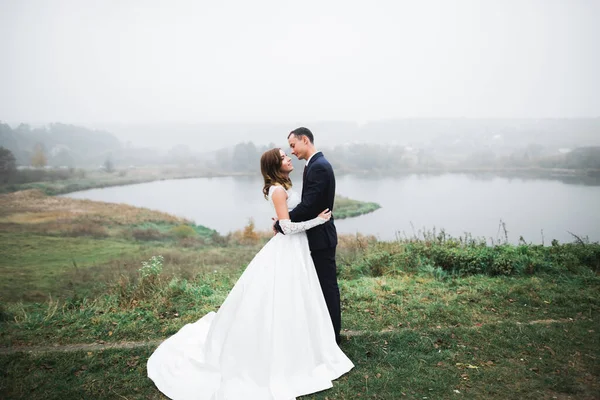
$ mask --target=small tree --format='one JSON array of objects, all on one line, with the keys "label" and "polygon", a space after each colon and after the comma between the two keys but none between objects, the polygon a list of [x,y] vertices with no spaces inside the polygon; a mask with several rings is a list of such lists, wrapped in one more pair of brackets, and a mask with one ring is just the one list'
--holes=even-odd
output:
[{"label": "small tree", "polygon": [[31,159],[31,165],[34,167],[38,168],[42,168],[46,166],[47,164],[47,159],[45,154],[45,150],[42,144],[39,143],[35,145]]},{"label": "small tree", "polygon": [[113,172],[114,170],[114,164],[110,158],[107,158],[105,162],[104,163],[104,167],[106,172]]},{"label": "small tree", "polygon": [[246,244],[254,244],[258,242],[260,238],[258,234],[255,230],[255,224],[253,218],[249,218],[248,224],[245,227],[243,231],[242,238],[242,242]]},{"label": "small tree", "polygon": [[4,147],[0,146],[0,181],[4,183],[8,182],[10,178],[16,169],[16,161],[14,156],[12,152]]}]

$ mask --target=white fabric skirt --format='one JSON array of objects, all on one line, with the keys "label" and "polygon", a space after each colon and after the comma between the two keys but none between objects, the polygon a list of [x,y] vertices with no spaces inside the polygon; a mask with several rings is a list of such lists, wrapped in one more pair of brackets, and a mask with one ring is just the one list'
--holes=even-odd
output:
[{"label": "white fabric skirt", "polygon": [[277,234],[259,252],[249,264],[217,312],[210,312],[195,323],[185,325],[180,331],[163,342],[150,357],[147,365],[148,375],[162,393],[174,400],[238,400],[291,400],[299,396],[316,392],[333,387],[331,382],[355,366],[337,346],[333,328],[310,253],[306,233],[290,235]]}]

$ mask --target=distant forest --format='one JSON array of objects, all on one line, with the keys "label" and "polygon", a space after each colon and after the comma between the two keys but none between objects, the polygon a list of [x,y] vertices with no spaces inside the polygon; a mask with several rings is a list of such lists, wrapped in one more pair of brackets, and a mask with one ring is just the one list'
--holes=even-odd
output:
[{"label": "distant forest", "polygon": [[[459,130],[460,124],[439,120],[393,123],[371,124],[372,132],[365,131],[352,135],[339,133],[340,126],[331,125],[331,129],[340,136],[337,144],[328,133],[318,146],[339,172],[390,172],[406,170],[553,168],[600,170],[600,119],[583,119],[538,123],[532,122],[502,125],[497,121],[490,125],[480,124],[482,131],[477,131],[476,124],[466,120],[463,131]],[[169,146],[155,147],[134,146],[129,142],[124,143],[112,133],[68,124],[55,123],[35,129],[24,123],[13,128],[7,124],[0,122],[0,147],[5,149],[0,154],[12,154],[13,161],[3,160],[0,168],[45,168],[122,169],[155,165],[192,166],[223,173],[257,173],[260,155],[275,144],[255,144],[260,135],[246,135],[245,139],[212,151],[197,151],[198,141],[212,140],[208,133],[193,138],[196,148],[176,142]],[[288,151],[284,134],[278,145]],[[382,143],[386,133],[389,143]],[[398,128],[398,135],[393,135],[394,127]],[[163,135],[169,137],[168,129]]]}]

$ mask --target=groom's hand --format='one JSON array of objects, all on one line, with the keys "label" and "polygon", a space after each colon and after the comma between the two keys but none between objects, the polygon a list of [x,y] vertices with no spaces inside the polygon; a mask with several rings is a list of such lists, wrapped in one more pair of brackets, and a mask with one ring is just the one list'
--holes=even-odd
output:
[{"label": "groom's hand", "polygon": [[276,233],[280,233],[284,234],[280,226],[278,219],[273,217],[272,219],[274,222],[272,228],[274,235],[278,234]]}]

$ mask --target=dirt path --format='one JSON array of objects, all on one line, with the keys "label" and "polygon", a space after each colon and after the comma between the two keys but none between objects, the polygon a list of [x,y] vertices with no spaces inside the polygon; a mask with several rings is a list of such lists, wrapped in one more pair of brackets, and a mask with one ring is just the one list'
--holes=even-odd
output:
[{"label": "dirt path", "polygon": [[163,340],[150,340],[152,341],[134,342],[97,343],[85,344],[74,344],[50,346],[28,346],[4,348],[0,348],[0,355],[13,354],[19,352],[35,353],[58,352],[92,351],[96,351],[112,349],[128,349],[149,346],[156,346]]},{"label": "dirt path", "polygon": [[[7,355],[22,352],[37,354],[51,352],[64,352],[87,351],[97,351],[113,349],[128,349],[151,346],[157,346],[165,339],[156,339],[154,340],[135,342],[96,343],[86,344],[75,344],[48,346],[28,346],[0,348],[0,355]],[[573,319],[568,319],[550,320],[538,320],[523,322],[517,322],[516,325],[533,325],[538,324],[545,325],[557,323],[564,323],[573,322]],[[362,336],[373,332],[367,331],[358,331],[348,330],[343,332],[341,336],[352,337]],[[401,330],[414,330],[411,328],[403,327],[403,328],[383,330],[376,334],[384,334]],[[484,325],[469,326],[468,328],[475,329],[482,327]],[[499,323],[493,323],[485,325],[493,325]]]}]

